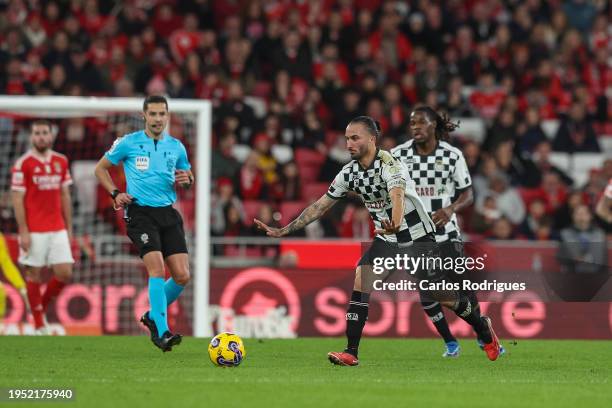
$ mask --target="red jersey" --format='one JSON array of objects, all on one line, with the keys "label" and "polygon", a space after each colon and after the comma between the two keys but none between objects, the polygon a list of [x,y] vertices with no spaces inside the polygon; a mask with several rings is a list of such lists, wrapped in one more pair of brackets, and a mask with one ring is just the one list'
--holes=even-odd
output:
[{"label": "red jersey", "polygon": [[72,179],[70,173],[66,156],[53,151],[46,160],[29,151],[18,159],[12,169],[11,190],[25,192],[24,202],[26,222],[30,232],[52,232],[66,229],[61,206],[61,188],[72,184]]}]

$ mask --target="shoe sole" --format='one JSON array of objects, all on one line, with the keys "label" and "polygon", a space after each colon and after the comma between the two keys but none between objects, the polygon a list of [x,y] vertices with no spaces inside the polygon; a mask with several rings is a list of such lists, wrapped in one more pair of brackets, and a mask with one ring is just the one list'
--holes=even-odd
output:
[{"label": "shoe sole", "polygon": [[452,353],[445,353],[441,356],[444,358],[458,358],[460,355],[460,351],[457,351],[457,352],[450,354]]},{"label": "shoe sole", "polygon": [[358,365],[358,363],[353,365],[347,364],[344,362],[339,358],[333,354],[329,352],[328,357],[329,361],[333,364],[335,365],[344,366],[354,366]]}]

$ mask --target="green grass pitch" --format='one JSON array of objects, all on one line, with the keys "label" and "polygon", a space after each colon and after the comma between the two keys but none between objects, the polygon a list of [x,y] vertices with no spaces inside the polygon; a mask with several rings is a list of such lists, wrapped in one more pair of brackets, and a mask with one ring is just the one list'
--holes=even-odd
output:
[{"label": "green grass pitch", "polygon": [[[342,349],[344,338],[306,338],[282,340],[244,340],[248,356],[239,368],[219,368],[212,365],[207,357],[207,340],[188,338],[171,352],[163,354],[145,337],[106,336],[102,337],[0,337],[0,387],[68,387],[75,390],[75,400],[51,405],[73,407],[273,407],[378,407],[533,407],[612,407],[612,343],[600,341],[520,341],[515,345],[504,342],[509,352],[496,362],[489,362],[473,340],[461,340],[463,354],[457,359],[442,359],[442,341],[429,339],[363,339],[360,353],[361,365],[357,367],[333,367],[326,359],[326,352]],[[46,403],[32,404],[20,402],[0,406],[51,406]]]}]

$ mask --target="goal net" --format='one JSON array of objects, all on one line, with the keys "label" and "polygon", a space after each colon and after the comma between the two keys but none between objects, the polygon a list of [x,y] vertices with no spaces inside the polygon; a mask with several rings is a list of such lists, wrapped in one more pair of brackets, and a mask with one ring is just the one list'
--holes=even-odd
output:
[{"label": "goal net", "polygon": [[[148,309],[147,275],[141,260],[126,235],[126,228],[121,211],[114,211],[111,200],[94,177],[94,166],[117,137],[143,128],[142,99],[132,98],[32,97],[13,97],[1,96],[0,102],[0,226],[14,258],[17,251],[17,230],[10,198],[10,170],[14,162],[30,148],[29,125],[33,119],[50,119],[55,136],[54,149],[68,157],[74,183],[72,190],[74,234],[73,250],[76,262],[72,282],[51,306],[47,316],[52,332],[71,334],[139,334],[142,329],[137,319]],[[168,311],[170,325],[178,332],[208,337],[210,329],[207,323],[209,284],[209,242],[211,106],[210,101],[192,100],[169,100],[171,116],[167,131],[185,144],[196,178],[196,188],[178,192],[177,208],[183,216],[190,255],[192,282]],[[30,319],[23,303],[15,290],[6,285],[8,298],[5,332],[17,334],[31,331]],[[122,168],[112,168],[112,177],[121,189],[125,184]]]}]

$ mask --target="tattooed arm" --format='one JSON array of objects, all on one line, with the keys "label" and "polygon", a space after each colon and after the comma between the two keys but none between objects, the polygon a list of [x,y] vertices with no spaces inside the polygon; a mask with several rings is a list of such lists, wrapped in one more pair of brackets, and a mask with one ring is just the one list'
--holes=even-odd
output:
[{"label": "tattooed arm", "polygon": [[309,206],[294,220],[283,228],[274,228],[267,225],[257,219],[253,219],[259,229],[266,231],[267,235],[273,237],[281,237],[303,228],[307,225],[319,218],[330,208],[337,202],[326,194]]}]

